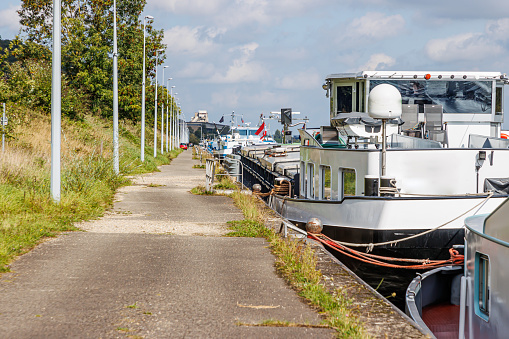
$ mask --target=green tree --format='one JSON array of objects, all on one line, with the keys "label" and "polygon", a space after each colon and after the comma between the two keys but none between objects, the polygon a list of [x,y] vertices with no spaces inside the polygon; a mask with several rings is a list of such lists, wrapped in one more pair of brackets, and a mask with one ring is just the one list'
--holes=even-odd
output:
[{"label": "green tree", "polygon": [[[111,116],[112,88],[112,78],[113,0],[62,0],[62,70],[69,80],[71,85],[82,90],[89,96],[90,109],[104,116]],[[119,78],[119,117],[137,121],[141,110],[141,95],[143,44],[143,24],[139,19],[147,0],[125,0],[117,2],[118,52]],[[15,52],[16,57],[23,61],[31,59],[50,59],[52,39],[52,0],[22,0],[22,5],[18,13],[20,17],[22,36],[17,38],[16,42],[19,47]],[[147,76],[146,84],[150,84],[150,79],[155,75],[155,66],[163,62],[165,55],[160,55],[159,60],[155,60],[155,50],[167,47],[162,43],[163,31],[154,29],[151,23],[147,22],[146,54]],[[154,94],[146,96],[146,108],[150,107]]]},{"label": "green tree", "polygon": [[277,129],[274,134],[274,140],[279,143],[282,143],[282,135],[281,131],[280,131]]}]

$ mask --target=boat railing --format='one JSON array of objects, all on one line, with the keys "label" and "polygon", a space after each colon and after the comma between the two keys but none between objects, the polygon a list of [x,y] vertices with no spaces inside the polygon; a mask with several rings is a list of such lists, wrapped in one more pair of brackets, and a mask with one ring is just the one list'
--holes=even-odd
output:
[{"label": "boat railing", "polygon": [[477,135],[471,134],[469,137],[469,148],[498,148],[505,149],[509,148],[509,140],[507,139],[493,137],[489,137],[481,135]]},{"label": "boat railing", "polygon": [[399,134],[391,134],[389,142],[389,147],[395,149],[393,148],[400,149],[421,149],[438,148],[442,148],[442,144],[440,142],[431,140],[418,138]]}]

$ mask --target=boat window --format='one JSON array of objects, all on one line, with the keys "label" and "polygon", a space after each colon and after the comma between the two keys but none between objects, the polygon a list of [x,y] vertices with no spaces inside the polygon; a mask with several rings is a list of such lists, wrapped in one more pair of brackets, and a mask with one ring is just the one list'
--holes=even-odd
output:
[{"label": "boat window", "polygon": [[480,253],[476,253],[476,275],[475,279],[476,283],[476,291],[475,295],[476,299],[476,303],[475,312],[478,316],[487,321],[489,317],[489,313],[490,295],[489,262],[489,258],[487,255]]},{"label": "boat window", "polygon": [[300,165],[300,192],[301,196],[306,197],[307,181],[307,174],[306,167],[304,162],[301,162]]},{"label": "boat window", "polygon": [[496,87],[496,91],[495,114],[498,115],[503,115],[503,88],[501,87]]},{"label": "boat window", "polygon": [[331,199],[331,167],[329,166],[320,166],[321,169],[320,178],[321,185],[320,186],[321,190],[320,195],[320,199],[329,200]]},{"label": "boat window", "polygon": [[338,188],[338,192],[342,192],[342,196],[338,198],[341,200],[345,196],[354,196],[356,193],[356,174],[354,169],[344,168],[339,168],[339,181],[340,187]]},{"label": "boat window", "polygon": [[337,103],[337,113],[347,113],[352,112],[352,88],[354,88],[350,85],[346,86],[337,86],[337,93],[336,97]]},{"label": "boat window", "polygon": [[312,163],[308,163],[307,166],[307,188],[306,197],[309,198],[314,198],[314,164]]},{"label": "boat window", "polygon": [[356,107],[355,111],[360,112],[360,93],[361,95],[360,88],[360,83],[358,82],[356,82]]},{"label": "boat window", "polygon": [[380,84],[386,83],[394,86],[401,92],[403,104],[418,104],[421,114],[424,110],[424,104],[443,105],[443,113],[478,113],[491,114],[492,106],[492,81],[463,81],[441,80],[437,81],[427,80],[370,80],[370,90]]},{"label": "boat window", "polygon": [[247,136],[249,134],[247,133],[248,131],[244,129],[239,129],[236,131],[240,134],[239,135],[243,136]]}]

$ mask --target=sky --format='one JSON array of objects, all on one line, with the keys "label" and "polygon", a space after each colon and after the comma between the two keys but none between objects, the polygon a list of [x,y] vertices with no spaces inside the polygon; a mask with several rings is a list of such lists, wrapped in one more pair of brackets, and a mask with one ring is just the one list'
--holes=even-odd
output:
[{"label": "sky", "polygon": [[[238,116],[257,125],[261,114],[268,116],[270,112],[288,108],[300,113],[300,118],[309,117],[312,128],[329,124],[328,100],[321,86],[328,74],[366,70],[425,71],[493,71],[509,73],[509,1],[491,0],[430,0],[424,1],[390,0],[148,0],[144,14],[154,16],[154,28],[164,29],[164,41],[167,45],[165,78],[172,77],[171,84],[188,121],[198,110],[208,110],[210,121],[218,122],[223,114],[227,123],[232,111]],[[11,39],[20,31],[16,11],[20,6],[21,0],[1,0],[0,5],[0,36],[4,39]],[[272,132],[281,126],[273,120],[270,124]],[[506,95],[504,111],[509,112],[509,96]],[[163,79],[160,66],[159,83]]]}]

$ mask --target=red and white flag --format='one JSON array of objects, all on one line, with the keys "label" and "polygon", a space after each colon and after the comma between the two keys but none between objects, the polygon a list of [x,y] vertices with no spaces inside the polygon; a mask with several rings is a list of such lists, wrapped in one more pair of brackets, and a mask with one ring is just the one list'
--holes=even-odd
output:
[{"label": "red and white flag", "polygon": [[264,139],[267,135],[266,129],[265,131],[264,129],[262,136],[261,135],[260,140]]},{"label": "red and white flag", "polygon": [[265,123],[263,122],[262,124],[255,133],[257,135],[259,135],[265,128]]}]

